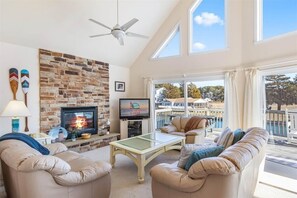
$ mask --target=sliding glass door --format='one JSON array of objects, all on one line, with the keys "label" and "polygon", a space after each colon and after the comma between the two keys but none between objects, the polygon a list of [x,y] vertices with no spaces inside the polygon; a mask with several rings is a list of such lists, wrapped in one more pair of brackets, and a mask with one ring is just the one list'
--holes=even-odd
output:
[{"label": "sliding glass door", "polygon": [[163,126],[169,124],[173,117],[178,116],[192,116],[196,115],[206,117],[209,121],[209,130],[217,129],[221,129],[223,121],[224,97],[224,80],[211,80],[207,81],[203,80],[195,80],[189,81],[179,81],[174,82],[166,83],[155,84],[155,129],[158,129]]}]

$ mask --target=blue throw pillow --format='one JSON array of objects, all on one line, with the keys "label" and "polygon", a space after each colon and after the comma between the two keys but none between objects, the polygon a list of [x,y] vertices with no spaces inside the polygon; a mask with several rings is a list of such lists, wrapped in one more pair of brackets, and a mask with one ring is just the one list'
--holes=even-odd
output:
[{"label": "blue throw pillow", "polygon": [[30,136],[22,133],[9,133],[0,137],[0,141],[9,140],[9,139],[13,139],[21,141],[25,143],[34,149],[35,149],[40,152],[40,153],[44,155],[48,155],[50,152],[47,148],[42,146],[40,143]]},{"label": "blue throw pillow", "polygon": [[245,134],[245,132],[240,129],[238,129],[233,132],[234,138],[232,144],[232,145],[236,143],[237,142],[242,139],[242,138]]},{"label": "blue throw pillow", "polygon": [[214,146],[216,147],[211,147],[203,149],[200,149],[193,152],[192,153],[190,157],[185,166],[185,170],[187,170],[188,171],[192,165],[201,159],[209,157],[214,157],[219,155],[224,149],[224,147],[222,146]]}]

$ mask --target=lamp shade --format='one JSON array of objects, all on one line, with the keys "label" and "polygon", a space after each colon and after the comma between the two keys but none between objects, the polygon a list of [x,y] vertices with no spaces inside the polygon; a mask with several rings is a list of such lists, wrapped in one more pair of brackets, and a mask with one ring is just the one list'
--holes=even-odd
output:
[{"label": "lamp shade", "polygon": [[13,100],[11,101],[10,101],[1,114],[1,116],[8,117],[22,117],[31,116],[29,109],[28,109],[23,101]]}]

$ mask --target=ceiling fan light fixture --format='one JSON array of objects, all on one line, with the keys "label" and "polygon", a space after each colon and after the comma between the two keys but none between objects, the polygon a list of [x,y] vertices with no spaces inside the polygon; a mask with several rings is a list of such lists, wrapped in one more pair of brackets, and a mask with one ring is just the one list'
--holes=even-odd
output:
[{"label": "ceiling fan light fixture", "polygon": [[125,32],[121,30],[114,30],[113,29],[112,34],[116,39],[124,38],[125,36]]},{"label": "ceiling fan light fixture", "polygon": [[129,28],[137,22],[138,22],[138,19],[134,18],[129,21],[123,25],[121,27],[118,23],[119,23],[119,16],[118,11],[119,13],[118,4],[118,0],[117,1],[117,24],[112,28],[107,26],[104,24],[93,19],[89,19],[90,21],[99,25],[110,30],[110,33],[103,34],[99,34],[90,36],[90,38],[92,38],[109,35],[111,34],[119,41],[120,45],[124,45],[124,38],[126,35],[130,37],[148,38],[148,37],[143,35],[130,32],[126,32]]}]

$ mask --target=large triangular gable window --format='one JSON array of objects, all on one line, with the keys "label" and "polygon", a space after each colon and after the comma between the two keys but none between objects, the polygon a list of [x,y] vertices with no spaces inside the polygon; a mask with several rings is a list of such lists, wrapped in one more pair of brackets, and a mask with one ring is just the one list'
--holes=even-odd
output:
[{"label": "large triangular gable window", "polygon": [[271,38],[292,32],[297,31],[297,0],[257,0],[257,32],[256,37],[257,35],[257,41],[259,41]]},{"label": "large triangular gable window", "polygon": [[190,53],[202,52],[209,51],[218,50],[226,48],[226,44],[225,17],[225,0],[197,0],[197,1],[190,10],[189,16],[190,18],[190,43],[189,47]]},{"label": "large triangular gable window", "polygon": [[161,46],[155,53],[152,58],[154,59],[167,57],[176,56],[180,55],[180,30],[179,25],[174,28],[174,29]]}]

